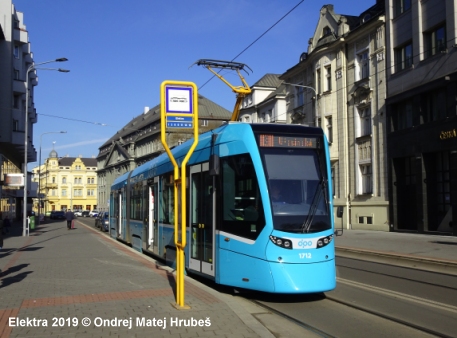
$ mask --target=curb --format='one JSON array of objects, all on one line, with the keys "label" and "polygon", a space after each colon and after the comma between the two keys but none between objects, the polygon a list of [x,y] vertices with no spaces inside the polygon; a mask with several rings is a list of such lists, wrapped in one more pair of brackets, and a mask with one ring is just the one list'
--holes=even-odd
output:
[{"label": "curb", "polygon": [[346,247],[336,247],[336,256],[353,259],[373,262],[398,266],[408,268],[421,270],[457,276],[457,261],[445,260],[416,256],[403,255],[399,254],[393,254],[385,252],[364,250],[365,249],[357,249]]}]

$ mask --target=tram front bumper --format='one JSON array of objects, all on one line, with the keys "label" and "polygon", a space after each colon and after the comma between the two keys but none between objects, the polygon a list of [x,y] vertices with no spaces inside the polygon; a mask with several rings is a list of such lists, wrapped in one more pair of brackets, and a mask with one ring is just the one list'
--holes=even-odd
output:
[{"label": "tram front bumper", "polygon": [[270,268],[272,273],[274,284],[274,293],[316,293],[330,291],[336,287],[336,271],[335,262],[333,259],[327,261],[304,264],[292,264],[276,262],[270,262]]}]

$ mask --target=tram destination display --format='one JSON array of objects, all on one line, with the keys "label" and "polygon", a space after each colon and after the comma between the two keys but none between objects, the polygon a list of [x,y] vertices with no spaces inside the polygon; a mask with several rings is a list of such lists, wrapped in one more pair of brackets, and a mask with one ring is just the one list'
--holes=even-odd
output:
[{"label": "tram destination display", "polygon": [[317,148],[317,138],[301,137],[284,136],[280,135],[268,134],[259,134],[259,147],[273,147],[296,148]]}]

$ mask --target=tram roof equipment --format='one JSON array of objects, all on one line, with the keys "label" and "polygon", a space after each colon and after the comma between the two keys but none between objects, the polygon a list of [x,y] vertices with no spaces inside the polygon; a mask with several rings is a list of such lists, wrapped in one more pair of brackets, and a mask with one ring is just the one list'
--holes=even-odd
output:
[{"label": "tram roof equipment", "polygon": [[[192,65],[204,66],[222,81],[230,87],[237,95],[236,102],[233,111],[232,116],[230,121],[238,121],[239,113],[242,101],[246,95],[250,94],[251,90],[244,78],[241,74],[241,70],[245,72],[249,75],[249,72],[245,69],[247,69],[251,72],[253,72],[251,68],[245,64],[237,62],[232,61],[228,61],[209,59],[199,59]],[[241,86],[234,86],[227,81],[223,76],[216,72],[215,72],[213,68],[227,69],[232,70],[236,70],[239,77],[243,85]]]}]

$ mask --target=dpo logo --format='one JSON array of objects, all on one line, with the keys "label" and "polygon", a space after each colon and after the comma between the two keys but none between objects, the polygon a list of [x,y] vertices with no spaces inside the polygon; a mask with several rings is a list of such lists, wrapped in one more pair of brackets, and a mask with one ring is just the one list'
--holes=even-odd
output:
[{"label": "dpo logo", "polygon": [[308,240],[310,241],[305,240],[301,240],[297,243],[300,248],[304,248],[311,247],[312,245],[312,241]]}]

